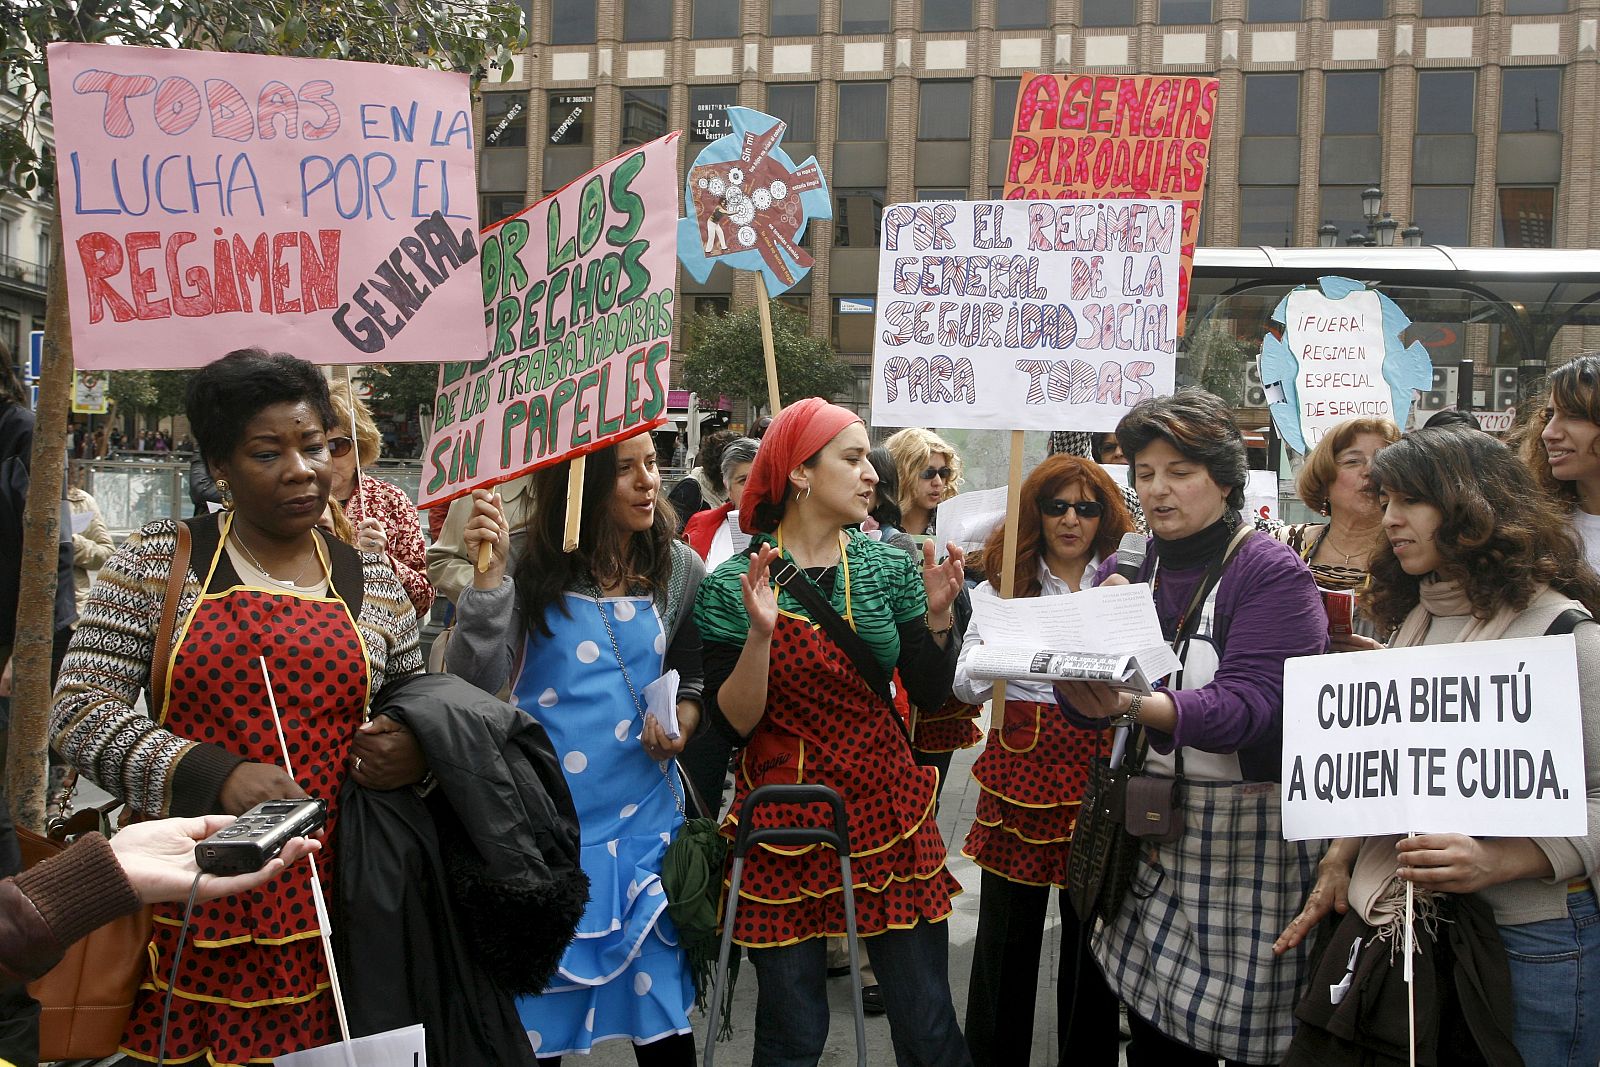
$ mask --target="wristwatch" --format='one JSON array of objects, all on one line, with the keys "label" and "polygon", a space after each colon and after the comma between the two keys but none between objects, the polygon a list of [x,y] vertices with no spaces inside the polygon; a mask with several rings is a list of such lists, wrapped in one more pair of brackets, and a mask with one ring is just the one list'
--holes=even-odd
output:
[{"label": "wristwatch", "polygon": [[1117,726],[1132,726],[1138,724],[1138,717],[1145,699],[1142,694],[1133,694],[1128,707],[1124,713],[1112,718],[1112,723]]}]

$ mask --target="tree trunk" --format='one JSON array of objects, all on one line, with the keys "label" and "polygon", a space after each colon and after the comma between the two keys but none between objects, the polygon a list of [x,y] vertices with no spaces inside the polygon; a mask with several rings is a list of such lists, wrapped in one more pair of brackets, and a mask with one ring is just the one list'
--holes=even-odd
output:
[{"label": "tree trunk", "polygon": [[58,570],[61,504],[66,463],[65,442],[73,379],[73,370],[60,205],[58,200],[53,222],[42,364],[28,498],[24,519],[24,540],[14,654],[14,680],[6,764],[6,791],[15,825],[42,832],[46,795],[48,728],[51,704],[50,669]]}]

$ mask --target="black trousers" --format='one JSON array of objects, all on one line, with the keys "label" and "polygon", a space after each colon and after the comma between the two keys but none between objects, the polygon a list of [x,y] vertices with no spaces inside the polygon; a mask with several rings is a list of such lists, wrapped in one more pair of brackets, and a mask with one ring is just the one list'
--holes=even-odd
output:
[{"label": "black trousers", "polygon": [[[676,1034],[642,1045],[634,1044],[633,1051],[638,1067],[693,1067],[697,1062],[695,1040],[693,1034]],[[539,1057],[538,1061],[541,1067],[559,1067],[563,1057]]]},{"label": "black trousers", "polygon": [[[1030,1064],[1038,970],[1050,887],[1022,884],[984,870],[981,878],[979,919],[968,995],[965,1034],[975,1067],[1013,1067]],[[1060,968],[1057,982],[1058,1062],[1080,1067],[1117,1067],[1119,1050],[1118,1006],[1089,951],[1087,928],[1080,924],[1063,891],[1057,895],[1061,914]]]},{"label": "black trousers", "polygon": [[[1127,1052],[1128,1067],[1217,1067],[1219,1057],[1187,1047],[1167,1036],[1130,1009],[1128,1019],[1132,1037]],[[1225,1061],[1227,1067],[1247,1067],[1240,1062]]]}]

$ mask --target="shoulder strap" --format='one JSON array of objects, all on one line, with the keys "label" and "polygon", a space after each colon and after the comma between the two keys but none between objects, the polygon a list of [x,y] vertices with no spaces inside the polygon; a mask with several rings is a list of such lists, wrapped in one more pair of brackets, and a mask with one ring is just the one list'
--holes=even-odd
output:
[{"label": "shoulder strap", "polygon": [[1564,635],[1573,633],[1578,625],[1592,619],[1588,612],[1580,608],[1570,608],[1565,610],[1554,619],[1544,633],[1544,636]]},{"label": "shoulder strap", "polygon": [[149,709],[152,716],[159,714],[166,691],[167,675],[175,631],[178,606],[185,584],[192,547],[190,527],[187,522],[181,520],[176,523],[176,544],[169,566],[169,572],[151,667],[150,680]]},{"label": "shoulder strap", "polygon": [[334,594],[345,603],[353,620],[359,620],[364,600],[364,560],[360,552],[337,538],[330,536],[319,528],[317,532],[328,552],[330,568],[330,587]]},{"label": "shoulder strap", "polygon": [[773,580],[797,600],[845,653],[869,687],[885,704],[891,716],[909,740],[909,731],[894,708],[887,675],[867,644],[829,603],[802,569],[789,560],[783,560],[772,573]]}]

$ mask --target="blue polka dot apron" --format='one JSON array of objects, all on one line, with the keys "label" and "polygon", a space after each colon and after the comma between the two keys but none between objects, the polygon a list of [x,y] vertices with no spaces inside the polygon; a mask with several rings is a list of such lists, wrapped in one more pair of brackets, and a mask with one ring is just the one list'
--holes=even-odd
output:
[{"label": "blue polka dot apron", "polygon": [[[329,802],[328,836],[317,859],[326,892],[333,871],[337,802],[353,737],[366,712],[369,683],[365,651],[357,625],[342,599],[242,585],[227,564],[218,575],[230,522],[225,518],[216,556],[205,567],[204,587],[227,586],[200,597],[176,637],[161,722],[177,736],[216,744],[250,761],[284,766],[258,659],[265,656],[295,776],[309,794]],[[167,1061],[229,1065],[271,1062],[274,1056],[326,1044],[339,1038],[306,863],[300,864],[258,890],[197,905],[178,974],[167,1043]],[[162,1005],[183,913],[182,903],[155,906],[149,973],[141,985],[123,1041],[123,1052],[154,1061],[162,1023]],[[329,563],[319,541],[318,550],[325,573]]]},{"label": "blue polka dot apron", "polygon": [[[580,820],[582,866],[591,881],[590,899],[573,941],[544,994],[518,999],[518,1010],[536,1051],[544,1057],[586,1052],[597,1042],[616,1037],[644,1043],[691,1030],[687,1013],[693,1002],[692,980],[666,905],[661,876],[663,854],[683,821],[679,801],[683,789],[675,764],[657,764],[638,741],[644,723],[627,680],[642,701],[644,687],[662,676],[668,640],[660,617],[650,597],[595,597],[569,592],[544,615],[553,636],[529,635],[512,692],[514,702],[542,724],[560,758]],[[625,681],[618,657],[628,668]]]}]

